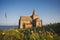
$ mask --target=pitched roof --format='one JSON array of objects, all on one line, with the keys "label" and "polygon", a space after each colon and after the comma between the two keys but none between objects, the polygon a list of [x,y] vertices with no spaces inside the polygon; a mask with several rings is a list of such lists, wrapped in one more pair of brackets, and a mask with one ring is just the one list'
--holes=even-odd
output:
[{"label": "pitched roof", "polygon": [[21,16],[20,19],[22,20],[31,21],[33,19],[29,16]]}]

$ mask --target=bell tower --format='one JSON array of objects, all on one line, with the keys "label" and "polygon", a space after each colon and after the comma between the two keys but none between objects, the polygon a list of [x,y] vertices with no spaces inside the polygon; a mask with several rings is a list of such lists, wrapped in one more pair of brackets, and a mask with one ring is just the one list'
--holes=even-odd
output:
[{"label": "bell tower", "polygon": [[37,17],[36,12],[37,11],[33,10],[32,19],[34,19],[38,18],[38,15]]}]

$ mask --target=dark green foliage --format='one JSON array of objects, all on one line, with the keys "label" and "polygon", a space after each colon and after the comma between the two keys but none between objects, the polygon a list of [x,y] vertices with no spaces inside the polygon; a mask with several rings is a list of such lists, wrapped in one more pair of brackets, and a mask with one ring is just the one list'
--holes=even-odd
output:
[{"label": "dark green foliage", "polygon": [[55,24],[50,24],[45,26],[45,28],[47,31],[51,31],[60,35],[60,23],[53,23]]}]

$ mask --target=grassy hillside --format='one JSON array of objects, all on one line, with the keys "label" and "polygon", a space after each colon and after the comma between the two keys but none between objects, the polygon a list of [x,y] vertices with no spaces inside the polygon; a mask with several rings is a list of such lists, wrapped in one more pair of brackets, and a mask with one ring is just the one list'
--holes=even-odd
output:
[{"label": "grassy hillside", "polygon": [[44,26],[35,28],[35,27],[27,29],[17,29],[5,30],[0,30],[0,40],[60,40],[60,35],[59,37],[60,29],[60,23],[56,23],[58,24],[51,24]]}]

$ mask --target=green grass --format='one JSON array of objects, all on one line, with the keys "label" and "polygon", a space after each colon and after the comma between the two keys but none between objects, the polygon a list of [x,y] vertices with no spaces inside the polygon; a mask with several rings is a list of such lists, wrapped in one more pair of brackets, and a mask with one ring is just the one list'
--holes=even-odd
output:
[{"label": "green grass", "polygon": [[[0,40],[59,40],[59,38],[57,37],[60,37],[56,34],[49,31],[44,31],[40,29],[40,31],[38,28],[34,28],[32,29],[21,29],[23,30],[16,29],[12,30],[14,29],[10,30],[0,31]],[[37,31],[37,29],[38,29],[38,30]]]},{"label": "green grass", "polygon": [[[59,28],[60,30],[60,25],[59,27],[60,23],[59,25],[57,24],[50,24],[52,25],[48,25],[41,27],[36,27],[38,28],[33,27],[35,28],[23,29],[17,29],[5,30],[0,30],[0,40],[60,40],[60,38],[59,34],[57,34],[60,32]],[[58,32],[58,33],[57,33],[57,32]]]}]

